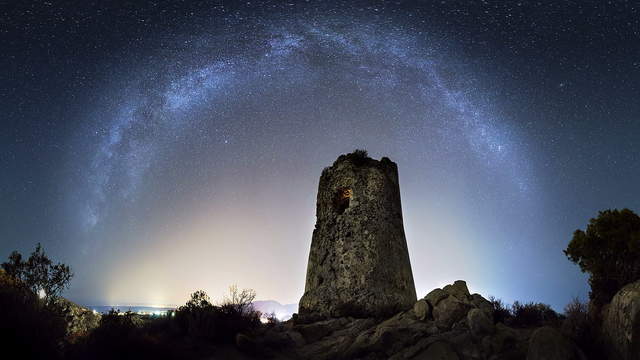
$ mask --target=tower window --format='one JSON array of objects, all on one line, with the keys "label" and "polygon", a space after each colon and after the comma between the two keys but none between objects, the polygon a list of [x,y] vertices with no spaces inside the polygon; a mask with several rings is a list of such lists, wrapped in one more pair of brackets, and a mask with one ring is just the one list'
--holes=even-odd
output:
[{"label": "tower window", "polygon": [[339,188],[336,192],[334,199],[334,208],[338,214],[342,214],[349,206],[350,201],[353,195],[353,190],[350,188]]}]

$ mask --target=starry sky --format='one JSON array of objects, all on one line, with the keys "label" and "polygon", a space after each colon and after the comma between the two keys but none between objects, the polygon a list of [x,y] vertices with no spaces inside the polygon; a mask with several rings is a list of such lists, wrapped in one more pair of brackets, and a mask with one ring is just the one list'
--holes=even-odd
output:
[{"label": "starry sky", "polygon": [[40,241],[51,257],[71,265],[75,275],[66,297],[83,304],[179,304],[198,288],[218,299],[231,284],[256,290],[259,298],[295,304],[303,293],[307,259],[315,217],[315,199],[320,172],[341,154],[363,147],[376,159],[386,155],[398,164],[406,234],[418,296],[457,279],[465,279],[471,291],[512,301],[544,301],[560,311],[573,297],[587,298],[587,279],[562,253],[573,233],[602,209],[627,207],[640,212],[640,3],[631,1],[369,1],[243,2],[225,1],[22,1],[13,0],[0,5],[0,255],[5,256],[15,249],[28,254]]}]

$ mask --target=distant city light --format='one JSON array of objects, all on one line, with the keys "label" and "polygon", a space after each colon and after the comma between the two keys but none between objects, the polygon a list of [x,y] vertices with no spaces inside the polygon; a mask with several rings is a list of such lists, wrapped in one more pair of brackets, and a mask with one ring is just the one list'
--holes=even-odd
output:
[{"label": "distant city light", "polygon": [[109,313],[112,309],[120,316],[130,313],[139,315],[144,316],[174,316],[175,307],[171,306],[154,305],[144,306],[121,306],[115,305],[113,306],[101,306],[97,308],[92,308],[92,311],[96,314],[100,313],[103,314]]}]

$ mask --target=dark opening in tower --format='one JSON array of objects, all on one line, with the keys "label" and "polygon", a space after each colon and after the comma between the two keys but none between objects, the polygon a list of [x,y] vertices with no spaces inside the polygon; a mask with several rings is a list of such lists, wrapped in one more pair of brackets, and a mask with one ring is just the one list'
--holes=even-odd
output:
[{"label": "dark opening in tower", "polygon": [[353,195],[353,190],[350,188],[339,188],[336,192],[334,199],[334,208],[338,214],[342,214],[349,206],[350,201]]}]

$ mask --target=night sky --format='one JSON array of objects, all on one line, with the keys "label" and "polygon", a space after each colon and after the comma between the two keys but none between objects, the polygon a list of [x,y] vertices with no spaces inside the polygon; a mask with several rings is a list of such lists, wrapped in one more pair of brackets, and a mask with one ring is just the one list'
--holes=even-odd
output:
[{"label": "night sky", "polygon": [[587,279],[562,253],[576,228],[582,228],[601,209],[626,207],[640,211],[640,3],[628,1],[560,1],[289,2],[234,2],[226,0],[194,2],[16,1],[0,4],[0,254],[4,259],[14,249],[28,254],[39,241],[52,258],[69,264],[76,274],[65,296],[81,304],[181,304],[193,290],[202,289],[218,299],[231,284],[256,290],[259,298],[294,304],[303,293],[307,259],[315,217],[315,199],[320,172],[341,154],[364,147],[374,159],[387,156],[398,164],[406,234],[418,296],[457,279],[466,279],[471,291],[512,301],[544,301],[560,311],[573,297],[587,298]]}]

